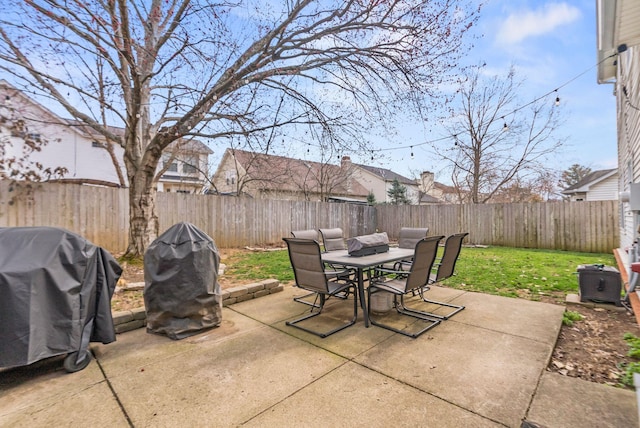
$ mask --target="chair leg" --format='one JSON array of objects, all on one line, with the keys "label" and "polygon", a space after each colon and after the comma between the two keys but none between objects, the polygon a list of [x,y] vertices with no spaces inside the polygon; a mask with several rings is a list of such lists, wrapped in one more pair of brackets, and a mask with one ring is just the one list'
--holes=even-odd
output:
[{"label": "chair leg", "polygon": [[444,320],[448,319],[459,312],[465,309],[465,306],[461,305],[457,305],[445,302],[436,301],[428,299],[424,297],[424,293],[429,290],[429,286],[418,289],[421,300],[427,303],[438,305],[442,307],[447,307],[455,309],[449,313],[445,315],[441,315],[428,312],[424,311],[416,311],[414,308],[414,311],[419,312],[428,316],[433,317]]},{"label": "chair leg", "polygon": [[[318,308],[319,306],[316,302],[318,297],[317,293],[312,292],[302,296],[296,297],[293,298],[294,301],[307,305]],[[303,300],[307,299],[312,296],[316,296],[315,297],[313,301]]]},{"label": "chair leg", "polygon": [[[291,321],[287,321],[285,324],[318,336],[324,338],[355,324],[357,317],[357,293],[353,292],[354,300],[354,313],[353,317],[349,322],[327,332],[318,332],[297,324],[301,322],[317,316],[321,314],[325,302],[328,297],[323,294],[319,294],[320,301],[318,306],[312,306],[311,313]],[[313,311],[317,308],[317,312]]]},{"label": "chair leg", "polygon": [[371,315],[370,309],[371,307],[371,301],[370,299],[372,291],[371,289],[376,287],[368,287],[368,294],[369,306],[368,304],[369,318],[371,324],[412,338],[416,338],[427,331],[441,323],[442,320],[430,318],[424,315],[418,314],[404,306],[404,296],[400,294],[400,301],[397,300],[398,295],[394,295],[394,304],[398,313],[424,321],[428,323],[425,327],[416,332],[411,333],[380,322],[375,320]]}]

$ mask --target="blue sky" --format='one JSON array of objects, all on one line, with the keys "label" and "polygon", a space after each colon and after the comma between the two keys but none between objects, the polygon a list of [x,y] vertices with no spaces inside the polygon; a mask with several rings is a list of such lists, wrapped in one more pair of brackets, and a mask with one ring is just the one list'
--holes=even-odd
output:
[{"label": "blue sky", "polygon": [[[474,31],[482,38],[475,41],[475,47],[469,52],[468,60],[471,65],[486,62],[489,73],[501,75],[513,64],[519,77],[526,80],[519,97],[524,104],[560,87],[558,92],[565,121],[560,130],[561,134],[567,137],[564,149],[551,160],[549,166],[561,171],[576,163],[589,167],[595,170],[617,167],[615,99],[612,85],[598,85],[596,75],[597,70],[595,0],[542,1],[538,0],[488,0],[482,10],[480,20]],[[448,182],[446,175],[429,150],[429,145],[414,147],[414,160],[410,156],[410,150],[393,150],[380,165],[410,177],[420,170],[435,171],[437,181]],[[441,137],[437,125],[431,125],[429,131],[410,126],[398,138],[406,144],[416,144]],[[370,159],[357,158],[353,160],[360,163],[371,163]]]}]

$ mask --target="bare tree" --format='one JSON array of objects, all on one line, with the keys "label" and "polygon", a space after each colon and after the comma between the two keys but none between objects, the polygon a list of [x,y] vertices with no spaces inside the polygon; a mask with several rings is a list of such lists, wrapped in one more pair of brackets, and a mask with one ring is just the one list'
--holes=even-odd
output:
[{"label": "bare tree", "polygon": [[567,170],[563,171],[558,182],[563,188],[567,188],[573,186],[579,182],[592,172],[592,168],[576,164],[572,164]]},{"label": "bare tree", "polygon": [[560,119],[558,109],[550,99],[540,99],[523,106],[517,96],[522,84],[512,67],[504,77],[483,78],[482,67],[477,67],[468,74],[459,91],[457,112],[448,126],[448,132],[454,142],[449,147],[436,149],[438,154],[452,163],[451,177],[461,199],[471,203],[484,203],[489,201],[502,189],[510,186],[517,187],[533,175],[538,175],[547,170],[545,163],[548,157],[560,148],[564,139],[556,135]]},{"label": "bare tree", "polygon": [[[127,255],[141,255],[158,233],[155,194],[156,171],[163,152],[172,141],[188,136],[225,142],[230,138],[298,124],[317,124],[334,128],[354,123],[354,117],[367,117],[372,124],[398,106],[408,109],[428,100],[462,54],[462,36],[478,17],[476,1],[444,0],[347,0],[290,0],[278,2],[264,0],[212,1],[200,0],[120,0],[90,1],[28,0],[5,6],[0,22],[0,68],[21,89],[35,92],[64,108],[68,114],[123,147],[130,201],[130,233]],[[276,124],[269,119],[275,116],[274,98],[280,96],[286,101]],[[124,128],[123,134],[116,133],[102,121],[103,111],[110,124]]]}]

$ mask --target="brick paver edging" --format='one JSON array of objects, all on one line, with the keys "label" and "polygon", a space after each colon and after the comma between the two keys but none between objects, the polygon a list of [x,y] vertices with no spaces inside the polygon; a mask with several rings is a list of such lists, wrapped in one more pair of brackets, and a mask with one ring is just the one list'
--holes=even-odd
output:
[{"label": "brick paver edging", "polygon": [[[284,287],[275,279],[268,279],[261,282],[238,286],[222,290],[222,304],[225,306],[283,291]],[[144,307],[132,310],[116,312],[112,314],[116,333],[121,333],[146,326],[146,312]]]}]

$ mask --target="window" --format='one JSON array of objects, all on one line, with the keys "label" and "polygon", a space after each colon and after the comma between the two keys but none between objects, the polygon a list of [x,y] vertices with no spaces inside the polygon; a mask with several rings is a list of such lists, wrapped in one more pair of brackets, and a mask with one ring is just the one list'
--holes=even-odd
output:
[{"label": "window", "polygon": [[94,141],[92,141],[92,147],[97,148],[102,148],[103,146],[100,142]]},{"label": "window", "polygon": [[192,156],[186,158],[183,163],[183,173],[197,173],[198,157],[196,156]]},{"label": "window", "polygon": [[227,185],[235,185],[235,177],[236,179],[235,171],[226,171],[225,176]]},{"label": "window", "polygon": [[27,139],[28,139],[35,142],[41,142],[41,134],[37,133],[28,133],[27,135]]},{"label": "window", "polygon": [[167,166],[167,161],[165,161],[164,164],[165,167],[167,167],[166,171],[176,172],[178,171],[178,167],[177,162],[173,162]]}]

